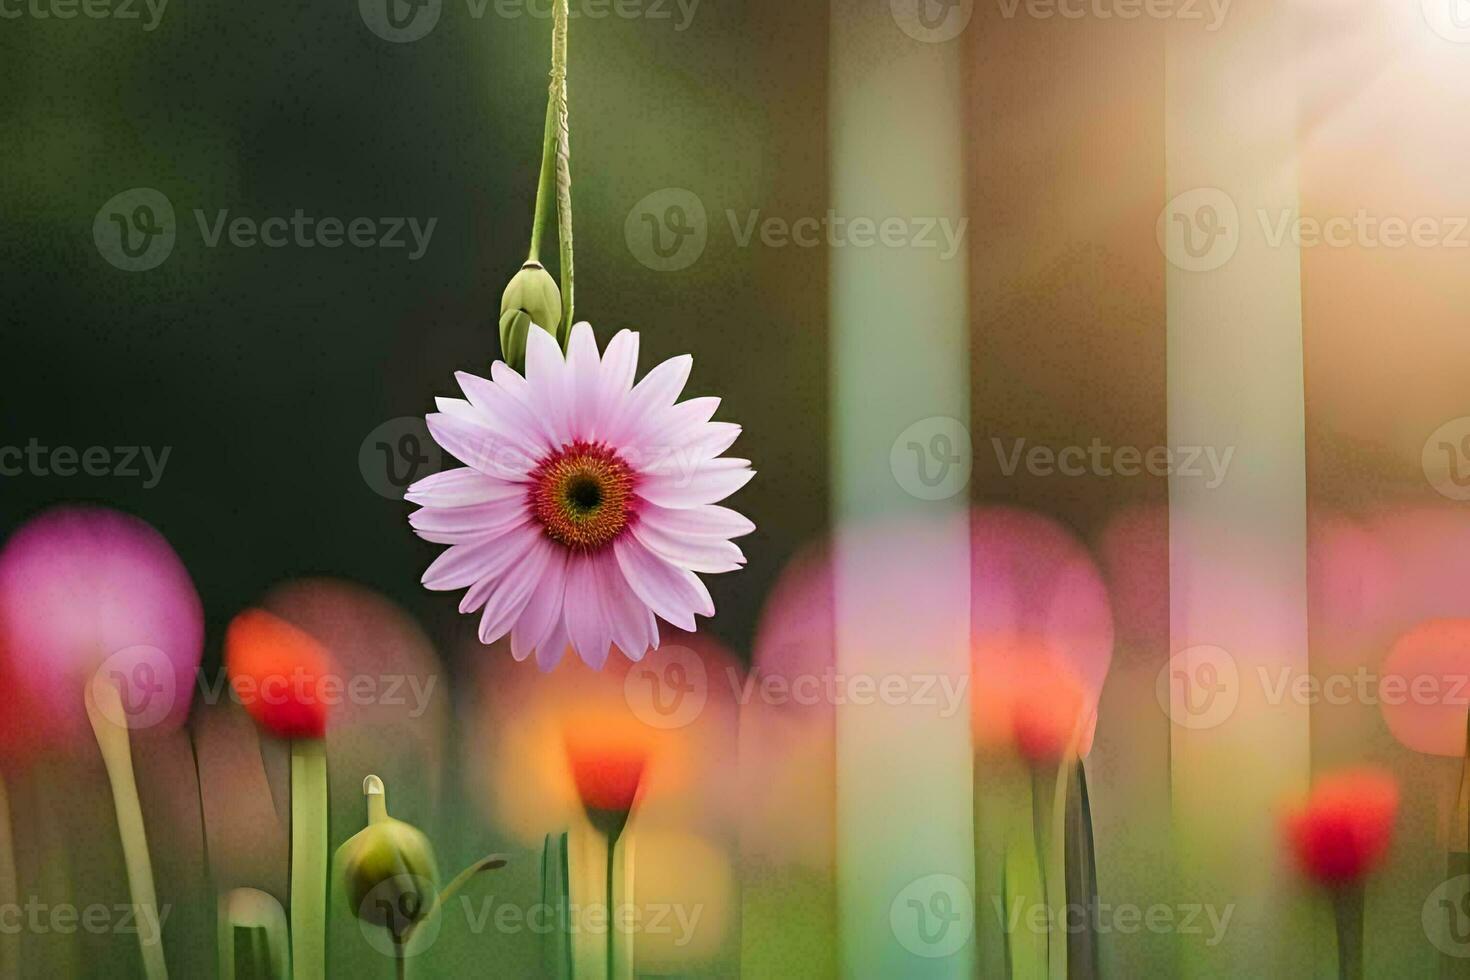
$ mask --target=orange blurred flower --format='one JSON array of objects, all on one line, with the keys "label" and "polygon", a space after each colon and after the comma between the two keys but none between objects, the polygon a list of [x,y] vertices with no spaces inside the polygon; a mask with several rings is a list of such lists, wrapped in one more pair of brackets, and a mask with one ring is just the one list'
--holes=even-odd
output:
[{"label": "orange blurred flower", "polygon": [[236,697],[258,724],[277,736],[288,739],[324,737],[332,704],[336,697],[332,692],[333,682],[341,683],[328,650],[307,633],[263,610],[249,609],[239,614],[228,627],[225,644],[226,665]]},{"label": "orange blurred flower", "polygon": [[1379,863],[1389,847],[1399,802],[1398,783],[1390,773],[1374,768],[1340,770],[1319,779],[1305,803],[1287,813],[1284,822],[1285,835],[1301,872],[1324,886],[1339,887],[1356,883]]},{"label": "orange blurred flower", "polygon": [[977,748],[1012,748],[1032,765],[1053,764],[1061,760],[1076,740],[1075,751],[1080,757],[1090,751],[1095,725],[1096,697],[1072,667],[1047,644],[1035,640],[1017,639],[1001,644],[977,644],[973,651],[972,721]]},{"label": "orange blurred flower", "polygon": [[612,735],[584,725],[566,733],[567,757],[572,778],[579,798],[586,809],[626,813],[631,811],[636,800],[649,759],[649,747],[631,737]]}]

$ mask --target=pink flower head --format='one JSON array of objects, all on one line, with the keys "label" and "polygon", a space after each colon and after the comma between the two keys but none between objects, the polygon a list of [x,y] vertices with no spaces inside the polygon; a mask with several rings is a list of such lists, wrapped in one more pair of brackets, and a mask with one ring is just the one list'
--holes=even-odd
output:
[{"label": "pink flower head", "polygon": [[202,606],[188,572],[165,539],[145,521],[102,507],[66,505],[47,510],[15,531],[0,556],[0,649],[9,661],[7,672],[25,700],[34,704],[37,721],[50,732],[68,736],[89,731],[84,709],[87,685],[100,681],[119,686],[127,726],[135,728],[173,728],[187,717],[203,645]]},{"label": "pink flower head", "polygon": [[600,357],[589,324],[575,325],[565,357],[552,336],[540,328],[529,331],[524,378],[501,361],[492,365],[491,380],[460,372],[456,377],[468,399],[441,398],[426,422],[435,441],[465,465],[415,482],[405,497],[419,507],[409,523],[424,540],[451,546],[424,572],[423,585],[437,591],[467,590],[459,610],[481,613],[480,640],[487,645],[509,634],[515,659],[535,656],[542,670],[555,666],[569,643],[589,666],[600,670],[613,644],[634,661],[659,644],[656,616],[679,628],[693,632],[696,615],[713,616],[713,601],[697,573],[721,573],[743,566],[745,557],[731,539],[755,530],[750,520],[718,504],[754,476],[748,460],[722,457],[741,432],[735,424],[711,421],[720,399],[696,398],[677,403],[693,363],[688,354],[667,360],[634,385],[639,335],[625,330],[613,337]]},{"label": "pink flower head", "polygon": [[1374,768],[1341,770],[1319,779],[1304,805],[1286,813],[1284,831],[1301,872],[1324,886],[1336,887],[1355,883],[1376,866],[1388,850],[1399,803],[1399,791],[1396,779],[1388,772]]}]

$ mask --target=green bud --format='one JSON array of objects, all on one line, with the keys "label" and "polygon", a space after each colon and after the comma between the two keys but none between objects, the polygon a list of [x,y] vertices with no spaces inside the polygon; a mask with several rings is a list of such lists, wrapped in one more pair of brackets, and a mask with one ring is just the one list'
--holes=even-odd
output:
[{"label": "green bud", "polygon": [[377,776],[368,776],[363,785],[369,809],[369,825],[343,844],[336,854],[338,876],[350,910],[362,921],[387,928],[395,937],[403,937],[428,915],[438,894],[437,869],[432,847],[425,835],[412,825],[388,816],[384,784]]},{"label": "green bud", "polygon": [[517,370],[523,370],[527,338],[531,325],[539,326],[561,342],[560,332],[563,309],[560,292],[554,279],[539,262],[528,261],[512,279],[502,297],[499,325],[502,354],[506,363]]}]

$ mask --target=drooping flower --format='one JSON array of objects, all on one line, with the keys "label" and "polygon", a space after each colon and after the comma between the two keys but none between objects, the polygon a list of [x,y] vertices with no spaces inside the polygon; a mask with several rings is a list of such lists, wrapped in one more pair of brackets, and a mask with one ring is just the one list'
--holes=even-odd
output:
[{"label": "drooping flower", "polygon": [[713,601],[698,575],[733,571],[746,561],[732,539],[755,530],[749,519],[718,504],[754,476],[748,460],[722,457],[741,432],[736,424],[711,421],[720,399],[707,397],[678,401],[693,362],[687,354],[663,362],[634,385],[639,335],[622,330],[600,356],[589,324],[579,322],[573,330],[565,358],[553,337],[540,328],[529,331],[524,378],[501,361],[492,366],[491,379],[457,373],[466,399],[441,398],[426,424],[437,443],[467,466],[433,475],[410,486],[406,499],[420,507],[409,519],[420,538],[451,546],[424,572],[423,585],[439,592],[467,589],[459,609],[466,614],[482,610],[479,637],[487,645],[509,634],[513,656],[522,661],[534,652],[542,670],[555,666],[569,643],[587,664],[600,669],[613,645],[634,661],[659,644],[656,616],[679,628],[694,631],[696,615],[713,616]]},{"label": "drooping flower", "polygon": [[1315,881],[1332,888],[1354,884],[1377,865],[1389,847],[1399,802],[1399,789],[1392,774],[1372,767],[1339,771],[1318,780],[1305,804],[1287,813],[1283,826],[1300,871]]}]

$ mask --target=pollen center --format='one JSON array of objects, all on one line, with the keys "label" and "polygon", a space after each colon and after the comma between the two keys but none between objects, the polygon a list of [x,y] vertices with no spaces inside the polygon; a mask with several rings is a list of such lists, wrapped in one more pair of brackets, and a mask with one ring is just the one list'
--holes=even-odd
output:
[{"label": "pollen center", "polygon": [[531,474],[531,501],[533,512],[549,537],[570,548],[586,551],[599,549],[611,543],[627,527],[632,511],[633,470],[612,450],[603,444],[579,442],[566,445],[540,461]]}]

